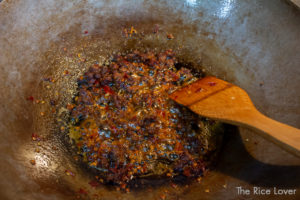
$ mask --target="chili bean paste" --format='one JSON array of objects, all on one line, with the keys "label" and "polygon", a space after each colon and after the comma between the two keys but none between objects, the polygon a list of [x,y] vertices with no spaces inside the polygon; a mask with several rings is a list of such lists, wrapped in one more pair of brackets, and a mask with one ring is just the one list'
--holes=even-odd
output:
[{"label": "chili bean paste", "polygon": [[91,66],[85,74],[78,79],[78,93],[74,98],[73,103],[68,105],[70,112],[70,120],[69,135],[73,140],[78,149],[78,152],[89,166],[98,170],[103,176],[106,182],[113,182],[119,184],[125,184],[135,178],[156,175],[173,177],[180,174],[189,177],[199,177],[206,169],[206,163],[203,156],[209,151],[209,146],[203,133],[207,133],[208,125],[196,115],[187,109],[180,106],[168,98],[169,93],[196,79],[188,68],[176,69],[175,64],[177,63],[175,55],[171,49],[157,54],[150,52],[143,53],[136,51],[125,55],[120,54],[113,57],[108,64]]}]

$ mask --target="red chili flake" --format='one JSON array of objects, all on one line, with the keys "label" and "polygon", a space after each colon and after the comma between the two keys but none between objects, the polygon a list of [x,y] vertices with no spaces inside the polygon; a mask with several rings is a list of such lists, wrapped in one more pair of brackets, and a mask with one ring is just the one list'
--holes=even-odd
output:
[{"label": "red chili flake", "polygon": [[183,174],[188,177],[192,176],[191,175],[191,173],[189,169],[187,168],[185,168]]},{"label": "red chili flake", "polygon": [[111,126],[111,128],[115,133],[117,130],[118,129],[114,126]]},{"label": "red chili flake", "polygon": [[30,160],[30,163],[33,165],[37,164],[36,163],[36,161],[34,160]]},{"label": "red chili flake", "polygon": [[173,81],[177,81],[180,77],[176,74],[174,74],[173,77]]},{"label": "red chili flake", "polygon": [[203,88],[199,88],[195,91],[196,93],[201,92],[205,90]]},{"label": "red chili flake", "polygon": [[84,30],[84,34],[88,34],[88,33],[87,29],[85,32]]},{"label": "red chili flake", "polygon": [[171,187],[174,187],[172,188],[177,189],[178,187],[176,184],[172,183],[171,182]]},{"label": "red chili flake", "polygon": [[34,101],[34,97],[32,96],[30,96],[26,98],[26,100],[34,102],[32,101]]},{"label": "red chili flake", "polygon": [[217,84],[214,82],[209,82],[207,83],[211,86],[215,86]]},{"label": "red chili flake", "polygon": [[32,133],[32,139],[33,141],[40,140],[40,138],[36,133]]},{"label": "red chili flake", "polygon": [[68,69],[67,71],[66,69],[63,73],[64,75],[68,75],[69,73]]},{"label": "red chili flake", "polygon": [[171,40],[175,38],[174,37],[172,34],[167,34],[167,39]]},{"label": "red chili flake", "polygon": [[160,116],[161,114],[164,118],[166,115],[165,111],[160,110],[159,112]]},{"label": "red chili flake", "polygon": [[70,112],[74,107],[74,104],[67,104],[67,108]]},{"label": "red chili flake", "polygon": [[149,101],[148,105],[149,103],[149,107],[151,107],[153,103],[153,102],[152,98],[149,98],[148,102]]},{"label": "red chili flake", "polygon": [[126,187],[126,184],[124,183],[123,183],[119,186],[123,189],[127,188]]},{"label": "red chili flake", "polygon": [[115,93],[110,87],[105,85],[104,87],[103,85],[103,89],[106,93],[113,94]]},{"label": "red chili flake", "polygon": [[129,78],[127,74],[125,73],[123,77],[124,79],[128,79]]},{"label": "red chili flake", "polygon": [[76,162],[77,161],[79,160],[78,156],[74,156],[73,158]]},{"label": "red chili flake", "polygon": [[99,182],[92,180],[94,181],[90,181],[89,184],[90,185],[92,186],[90,187],[96,187],[100,185]]},{"label": "red chili flake", "polygon": [[137,116],[133,116],[131,119],[135,121],[136,119],[137,121]]},{"label": "red chili flake", "polygon": [[117,173],[118,171],[117,166],[113,168],[109,168],[110,171],[114,173]]},{"label": "red chili flake", "polygon": [[182,151],[183,147],[183,145],[179,142],[177,141],[175,145],[175,151]]},{"label": "red chili flake", "polygon": [[81,188],[80,188],[78,192],[78,193],[86,195],[89,193],[87,191]]},{"label": "red chili flake", "polygon": [[66,171],[65,169],[65,174],[69,176],[75,177],[75,173],[71,172],[73,171],[67,169]]},{"label": "red chili flake", "polygon": [[98,85],[99,84],[99,80],[95,80],[94,85]]},{"label": "red chili flake", "polygon": [[166,196],[167,195],[164,194],[160,195],[160,199],[163,200],[167,199],[166,198]]}]

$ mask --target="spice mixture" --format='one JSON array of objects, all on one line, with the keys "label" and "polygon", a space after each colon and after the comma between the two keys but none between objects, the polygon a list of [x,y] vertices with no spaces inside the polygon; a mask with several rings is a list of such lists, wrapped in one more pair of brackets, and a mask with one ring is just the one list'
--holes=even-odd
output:
[{"label": "spice mixture", "polygon": [[134,178],[156,175],[173,177],[180,174],[189,177],[199,177],[206,169],[206,165],[203,159],[204,155],[209,151],[208,145],[202,133],[206,131],[209,122],[204,122],[195,114],[172,101],[167,97],[171,92],[196,79],[188,68],[176,69],[175,65],[177,61],[171,49],[167,51],[157,54],[151,52],[143,53],[137,51],[124,55],[117,55],[107,64],[101,66],[97,65],[91,66],[87,72],[78,79],[78,93],[75,97],[73,103],[68,105],[70,112],[70,120],[69,135],[73,140],[84,160],[89,166],[98,169],[100,174],[104,174],[105,181],[124,185]]}]

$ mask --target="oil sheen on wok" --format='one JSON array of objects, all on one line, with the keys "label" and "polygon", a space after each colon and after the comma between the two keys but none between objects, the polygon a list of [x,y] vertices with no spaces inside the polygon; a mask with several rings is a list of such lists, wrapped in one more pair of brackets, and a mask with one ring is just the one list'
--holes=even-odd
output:
[{"label": "oil sheen on wok", "polygon": [[201,118],[187,109],[178,105],[167,97],[169,93],[197,79],[189,69],[177,65],[176,57],[171,49],[158,54],[151,52],[142,53],[137,51],[127,54],[118,54],[106,64],[101,66],[97,65],[91,66],[87,72],[78,79],[78,92],[72,103],[67,106],[70,111],[69,136],[72,140],[83,160],[89,166],[98,170],[104,181],[123,185],[129,183],[133,179],[141,177],[174,177],[179,175],[191,178],[202,176],[207,169],[210,159],[216,150],[217,142],[216,130],[220,128],[220,124],[214,121]]}]

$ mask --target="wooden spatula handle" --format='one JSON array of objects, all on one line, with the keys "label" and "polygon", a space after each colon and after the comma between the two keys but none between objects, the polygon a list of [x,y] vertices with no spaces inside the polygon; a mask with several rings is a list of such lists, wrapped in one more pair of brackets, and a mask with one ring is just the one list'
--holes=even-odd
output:
[{"label": "wooden spatula handle", "polygon": [[246,91],[237,86],[215,77],[208,76],[178,90],[171,94],[169,97],[178,103],[188,107],[194,112],[202,116],[234,124],[238,126],[245,125],[255,130],[267,139],[277,144],[292,153],[300,157],[300,130],[273,120],[260,113],[255,107]]},{"label": "wooden spatula handle", "polygon": [[280,146],[290,152],[300,157],[300,130],[296,128],[287,125],[274,120],[269,118],[258,111],[254,110],[253,112],[248,112],[248,113],[244,115],[243,120],[245,125],[250,127],[251,128],[260,132],[262,136]]}]

